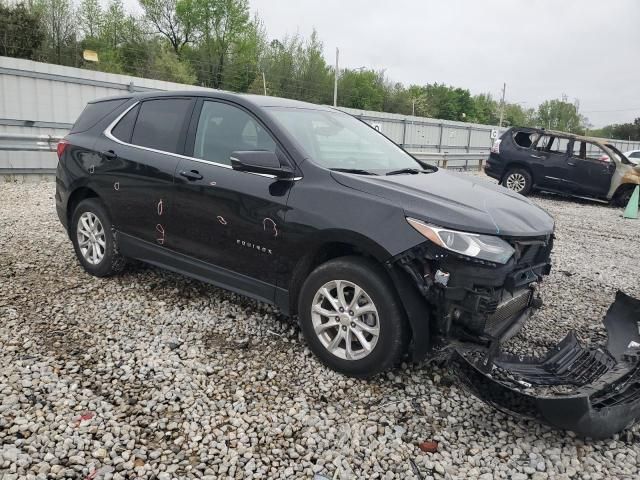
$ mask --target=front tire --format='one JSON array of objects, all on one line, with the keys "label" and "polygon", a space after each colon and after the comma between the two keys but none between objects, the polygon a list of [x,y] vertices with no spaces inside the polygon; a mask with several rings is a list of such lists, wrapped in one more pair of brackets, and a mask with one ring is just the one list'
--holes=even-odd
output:
[{"label": "front tire", "polygon": [[531,174],[525,169],[514,168],[509,170],[504,176],[501,183],[504,186],[515,192],[526,196],[531,192],[533,185]]},{"label": "front tire", "polygon": [[311,349],[322,362],[332,369],[349,376],[364,378],[373,376],[390,368],[400,360],[406,349],[408,332],[405,314],[392,285],[382,268],[373,261],[359,257],[342,257],[322,264],[309,275],[302,287],[298,303],[298,313],[302,330]]},{"label": "front tire", "polygon": [[125,265],[125,259],[120,255],[110,218],[102,202],[96,198],[88,198],[78,204],[73,214],[70,226],[71,230],[71,237],[76,255],[80,263],[86,272],[97,277],[104,277],[113,275],[121,272]]}]

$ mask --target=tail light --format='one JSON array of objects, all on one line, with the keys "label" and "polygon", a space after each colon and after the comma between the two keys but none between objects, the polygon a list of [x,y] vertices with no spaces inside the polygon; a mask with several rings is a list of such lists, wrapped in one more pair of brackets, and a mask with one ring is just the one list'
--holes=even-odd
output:
[{"label": "tail light", "polygon": [[57,147],[57,154],[59,159],[61,158],[65,150],[69,144],[69,141],[65,139],[62,139],[58,142]]},{"label": "tail light", "polygon": [[494,153],[499,154],[500,152],[500,148],[501,139],[496,139],[493,144],[490,150],[491,153]]}]

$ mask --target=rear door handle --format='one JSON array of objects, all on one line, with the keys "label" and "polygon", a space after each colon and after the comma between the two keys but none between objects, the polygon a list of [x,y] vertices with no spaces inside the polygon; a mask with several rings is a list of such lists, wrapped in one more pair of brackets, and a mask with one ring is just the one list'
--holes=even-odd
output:
[{"label": "rear door handle", "polygon": [[191,181],[199,180],[203,179],[203,176],[196,170],[192,170],[190,171],[182,171],[181,170],[180,175],[186,178]]},{"label": "rear door handle", "polygon": [[576,166],[576,162],[568,161],[567,164],[571,166]]},{"label": "rear door handle", "polygon": [[102,156],[106,159],[109,160],[113,160],[117,158],[117,154],[112,150],[110,150],[102,152]]},{"label": "rear door handle", "polygon": [[545,158],[544,156],[534,155],[536,154],[531,154],[530,157],[540,159]]}]

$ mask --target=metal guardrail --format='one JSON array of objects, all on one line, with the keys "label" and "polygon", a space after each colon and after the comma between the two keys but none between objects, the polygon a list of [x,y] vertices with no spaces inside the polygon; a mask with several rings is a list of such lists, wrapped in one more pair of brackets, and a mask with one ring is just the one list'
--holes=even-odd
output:
[{"label": "metal guardrail", "polygon": [[489,152],[484,152],[472,153],[426,152],[409,152],[416,158],[435,165],[441,168],[464,171],[478,170],[482,170]]},{"label": "metal guardrail", "polygon": [[[423,160],[442,168],[466,171],[471,170],[481,170],[488,153],[485,151],[474,153],[424,152],[409,152],[419,160]],[[58,141],[64,137],[53,135],[45,135],[0,133],[0,151],[36,151],[55,152]],[[55,170],[47,168],[8,168],[0,165],[0,175],[21,174],[48,174]]]},{"label": "metal guardrail", "polygon": [[0,151],[56,151],[57,144],[62,137],[63,136],[47,135],[19,134],[14,133],[0,133]]}]

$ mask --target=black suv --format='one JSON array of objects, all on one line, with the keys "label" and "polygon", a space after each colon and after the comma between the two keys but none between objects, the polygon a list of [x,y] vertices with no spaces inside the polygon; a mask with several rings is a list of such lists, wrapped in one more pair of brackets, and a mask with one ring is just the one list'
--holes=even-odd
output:
[{"label": "black suv", "polygon": [[122,270],[126,257],[145,261],[278,306],[284,314],[297,314],[309,344],[320,359],[336,370],[356,376],[370,376],[392,366],[410,347],[414,358],[422,357],[440,339],[452,337],[487,338],[500,335],[538,304],[534,285],[548,272],[554,222],[550,216],[521,195],[472,177],[449,173],[417,160],[361,120],[331,108],[272,97],[190,92],[134,95],[90,102],[65,139],[58,145],[57,212],[68,231],[80,263],[91,275],[108,276]]},{"label": "black suv", "polygon": [[507,130],[493,145],[485,169],[486,174],[500,181],[502,185],[525,196],[534,190],[541,190],[568,195],[597,199],[626,205],[636,185],[640,184],[640,166],[635,165],[611,143],[595,138],[585,137],[557,131],[532,128],[514,127]]}]

